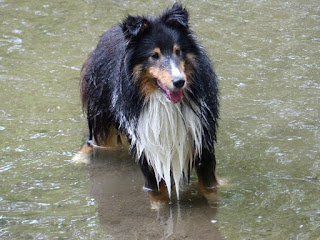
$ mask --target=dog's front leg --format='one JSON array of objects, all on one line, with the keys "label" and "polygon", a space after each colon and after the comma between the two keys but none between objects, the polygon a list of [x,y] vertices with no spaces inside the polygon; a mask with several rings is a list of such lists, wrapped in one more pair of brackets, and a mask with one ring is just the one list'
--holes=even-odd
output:
[{"label": "dog's front leg", "polygon": [[204,194],[208,194],[216,191],[219,186],[219,183],[216,176],[215,171],[216,165],[216,161],[215,157],[214,150],[210,151],[208,149],[204,148],[203,147],[201,156],[196,159],[195,167],[198,176],[198,180],[199,186],[201,190]]},{"label": "dog's front leg", "polygon": [[144,176],[145,181],[144,190],[146,190],[149,194],[150,200],[155,201],[168,201],[169,199],[168,193],[167,189],[163,180],[160,181],[158,185],[153,168],[149,166],[147,161],[144,156],[142,156],[139,161],[141,170]]}]

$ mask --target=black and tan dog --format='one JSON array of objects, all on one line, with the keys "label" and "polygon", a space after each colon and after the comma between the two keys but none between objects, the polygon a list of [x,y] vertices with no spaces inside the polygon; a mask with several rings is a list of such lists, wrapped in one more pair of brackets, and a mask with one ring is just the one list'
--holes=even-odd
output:
[{"label": "black and tan dog", "polygon": [[217,79],[211,63],[207,55],[196,39],[188,24],[188,12],[179,4],[175,4],[172,8],[168,9],[159,17],[128,16],[123,22],[115,26],[103,34],[97,46],[83,66],[81,78],[81,91],[83,107],[87,115],[90,136],[88,141],[77,155],[89,154],[93,146],[112,146],[122,142],[125,135],[130,145],[130,151],[140,165],[145,178],[145,189],[149,191],[152,196],[171,196],[171,190],[174,181],[177,194],[179,198],[179,183],[181,179],[189,179],[191,169],[195,166],[201,189],[206,193],[213,191],[218,185],[215,170],[216,164],[214,146],[216,139],[216,133],[219,108]]}]

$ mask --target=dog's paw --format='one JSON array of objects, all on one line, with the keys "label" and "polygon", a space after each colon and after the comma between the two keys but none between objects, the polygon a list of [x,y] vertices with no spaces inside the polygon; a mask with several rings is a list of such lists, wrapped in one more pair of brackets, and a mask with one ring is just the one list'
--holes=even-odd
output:
[{"label": "dog's paw", "polygon": [[90,163],[91,162],[91,158],[92,154],[82,153],[81,151],[77,153],[72,157],[71,162],[76,165],[86,165]]}]

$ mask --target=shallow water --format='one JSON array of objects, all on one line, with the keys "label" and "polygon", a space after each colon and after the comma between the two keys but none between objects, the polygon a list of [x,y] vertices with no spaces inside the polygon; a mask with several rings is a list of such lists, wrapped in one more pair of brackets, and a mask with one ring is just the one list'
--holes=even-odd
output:
[{"label": "shallow water", "polygon": [[316,0],[300,1],[183,1],[191,13],[191,25],[210,54],[220,79],[221,95],[221,118],[217,144],[218,174],[226,183],[212,199],[207,200],[199,193],[194,179],[190,187],[185,187],[181,201],[173,200],[171,204],[156,205],[150,203],[146,194],[141,189],[143,178],[138,167],[126,152],[98,152],[94,162],[87,167],[73,166],[70,160],[79,149],[85,128],[85,120],[81,111],[78,79],[81,66],[88,54],[96,44],[100,35],[127,14],[157,14],[170,4],[164,1],[155,2],[135,1],[83,1],[79,0],[35,1],[0,0],[0,140],[0,239],[11,239],[206,239],[320,239],[320,136],[319,132],[320,90],[320,5]]}]

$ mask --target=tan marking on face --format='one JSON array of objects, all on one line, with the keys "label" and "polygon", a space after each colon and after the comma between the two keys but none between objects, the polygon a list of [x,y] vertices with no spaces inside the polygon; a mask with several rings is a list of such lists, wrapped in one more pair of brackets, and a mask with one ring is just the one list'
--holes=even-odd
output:
[{"label": "tan marking on face", "polygon": [[157,87],[154,82],[154,78],[147,70],[145,73],[141,75],[141,77],[139,81],[140,90],[143,95],[147,97],[149,96],[157,90]]},{"label": "tan marking on face", "polygon": [[177,50],[181,50],[180,49],[175,43],[173,47],[173,51],[175,54]]},{"label": "tan marking on face", "polygon": [[143,68],[142,64],[138,64],[140,65],[136,65],[133,69],[133,78],[136,83],[139,84],[141,94],[145,95],[143,96],[148,96],[152,94],[157,88],[154,83],[153,78],[148,72],[143,72]]},{"label": "tan marking on face", "polygon": [[133,78],[135,82],[139,80],[143,70],[142,69],[142,64],[138,64],[140,65],[136,65],[133,69]]},{"label": "tan marking on face", "polygon": [[191,84],[192,82],[193,77],[195,69],[196,69],[197,65],[196,61],[196,57],[192,54],[187,54],[186,57],[185,66],[184,64],[185,68],[185,73],[187,77],[188,82]]},{"label": "tan marking on face", "polygon": [[185,61],[181,61],[179,66],[179,70],[182,72],[180,73],[184,73],[185,69]]},{"label": "tan marking on face", "polygon": [[155,49],[154,47],[154,52],[159,54],[160,57],[162,55],[161,52],[160,48],[156,47]]},{"label": "tan marking on face", "polygon": [[184,80],[188,83],[188,79],[187,75],[185,71],[186,67],[185,66],[185,61],[181,61],[179,67],[179,69],[181,73]]},{"label": "tan marking on face", "polygon": [[[172,89],[172,83],[173,77],[169,69],[165,69],[161,67],[161,60],[159,61],[153,62],[153,66],[149,67],[145,72],[142,65],[138,65],[134,67],[133,72],[133,77],[136,82],[138,82],[141,94],[147,97],[154,93],[158,88],[154,80],[159,81],[168,89]],[[191,82],[195,64],[196,65],[195,56],[191,54],[187,54],[187,58],[185,61],[181,61],[178,67],[181,73],[183,78],[186,80],[187,84]],[[158,53],[160,59],[162,56],[160,48],[157,47],[154,49],[154,53]],[[177,45],[174,45],[174,50],[179,49]]]},{"label": "tan marking on face", "polygon": [[172,89],[172,75],[168,71],[164,69],[160,69],[159,67],[150,67],[148,70],[148,71],[153,78],[153,79],[157,79],[159,81],[166,87],[170,89],[171,87]]},{"label": "tan marking on face", "polygon": [[188,53],[187,55],[186,53],[186,58],[187,62],[193,66],[195,69],[197,66],[196,56],[193,54]]}]

